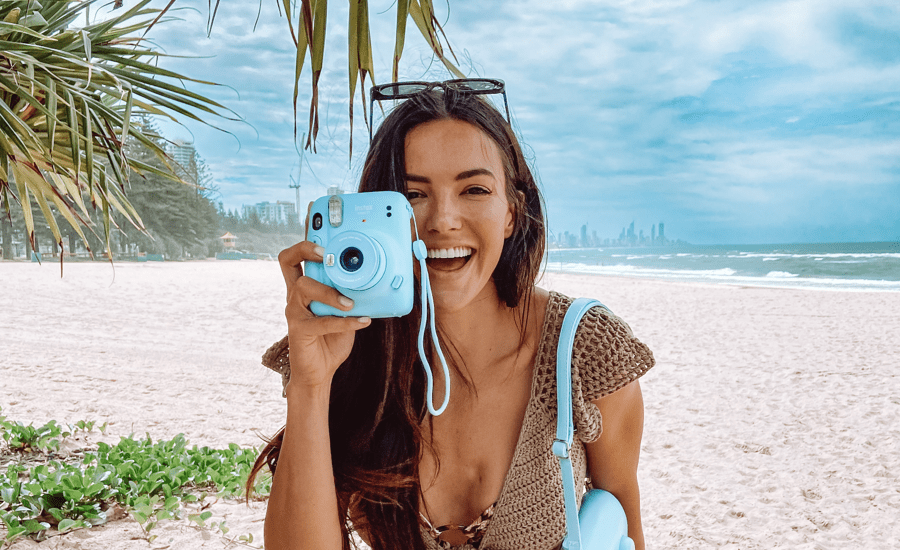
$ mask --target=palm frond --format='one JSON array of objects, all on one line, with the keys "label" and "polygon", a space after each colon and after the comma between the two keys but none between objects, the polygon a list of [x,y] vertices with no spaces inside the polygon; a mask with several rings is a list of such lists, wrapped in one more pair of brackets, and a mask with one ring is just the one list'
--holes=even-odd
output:
[{"label": "palm frond", "polygon": [[5,211],[16,201],[22,208],[28,238],[34,247],[34,222],[31,205],[36,204],[60,247],[64,246],[54,210],[84,239],[83,225],[92,231],[98,222],[108,246],[111,229],[116,227],[113,214],[118,213],[140,230],[140,217],[126,198],[129,172],[154,173],[178,181],[175,171],[160,170],[128,156],[126,145],[129,139],[135,139],[169,167],[167,156],[159,142],[144,135],[140,126],[132,123],[132,117],[146,112],[175,118],[189,118],[207,123],[209,118],[229,118],[229,109],[181,85],[186,81],[202,84],[211,84],[158,67],[156,62],[167,55],[151,48],[144,39],[147,30],[162,19],[166,11],[149,8],[150,0],[143,0],[104,21],[81,27],[76,25],[79,16],[100,0],[37,3],[32,0],[5,0],[0,3],[0,155],[0,193]]},{"label": "palm frond", "polygon": [[[311,59],[311,94],[309,110],[309,129],[304,147],[314,149],[319,123],[318,118],[319,80],[322,72],[326,29],[327,0],[300,0],[299,10],[292,9],[297,6],[295,0],[280,0],[288,21],[290,35],[297,49],[295,64],[293,99],[294,117],[294,139],[297,139],[297,104],[302,70],[306,63],[307,53]],[[397,0],[397,17],[392,79],[397,81],[399,63],[404,49],[406,24],[410,17],[431,48],[434,54],[454,76],[461,78],[465,76],[455,65],[456,57],[438,20],[431,0]],[[357,84],[359,79],[364,113],[366,104],[365,91],[365,77],[375,83],[368,5],[368,0],[349,0],[348,44],[349,76],[349,113],[351,128],[351,156],[352,152],[352,136],[353,106]],[[212,27],[221,0],[216,0],[210,21]],[[444,52],[445,42],[453,62]]]}]

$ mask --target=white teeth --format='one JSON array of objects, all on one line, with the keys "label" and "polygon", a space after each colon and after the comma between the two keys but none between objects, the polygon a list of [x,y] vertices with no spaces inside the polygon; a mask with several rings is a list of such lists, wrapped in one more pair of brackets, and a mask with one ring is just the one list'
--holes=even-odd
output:
[{"label": "white teeth", "polygon": [[437,249],[429,249],[427,253],[427,258],[439,258],[444,259],[457,258],[470,256],[472,253],[472,249],[467,247],[453,247],[455,248]]}]

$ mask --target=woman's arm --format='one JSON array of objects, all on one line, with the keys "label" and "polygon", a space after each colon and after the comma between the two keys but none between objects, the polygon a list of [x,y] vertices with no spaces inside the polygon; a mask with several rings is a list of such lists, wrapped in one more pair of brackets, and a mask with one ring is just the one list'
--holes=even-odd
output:
[{"label": "woman's arm", "polygon": [[287,423],[268,501],[264,529],[266,550],[280,550],[313,548],[341,550],[343,546],[338,507],[332,468],[328,422],[329,388],[292,388],[289,383]]},{"label": "woman's arm", "polygon": [[265,543],[267,550],[319,549],[326,550],[341,550],[343,546],[341,524],[344,519],[339,512],[331,457],[328,419],[331,383],[334,373],[351,351],[356,331],[369,325],[370,320],[362,318],[317,317],[310,312],[309,303],[314,300],[345,310],[352,308],[352,302],[342,301],[338,291],[303,275],[301,264],[305,261],[321,261],[321,248],[305,241],[281,252],[279,259],[287,288],[287,303],[285,314],[288,324],[291,370],[291,378],[286,388],[287,406],[287,420],[282,444],[278,457],[264,525]]},{"label": "woman's arm", "polygon": [[629,537],[633,539],[637,550],[643,550],[645,546],[641,522],[640,495],[637,477],[637,472],[643,428],[643,402],[639,382],[635,381],[613,393],[594,401],[600,411],[602,418],[602,435],[598,440],[585,445],[589,472],[594,487],[605,490],[613,494],[623,506],[627,517]]}]

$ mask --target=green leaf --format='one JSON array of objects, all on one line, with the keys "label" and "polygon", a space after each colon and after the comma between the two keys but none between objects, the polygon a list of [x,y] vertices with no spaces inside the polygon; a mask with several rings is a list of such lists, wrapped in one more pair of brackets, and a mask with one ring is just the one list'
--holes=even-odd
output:
[{"label": "green leaf", "polygon": [[6,487],[0,488],[0,500],[7,503],[12,503],[16,501],[18,496],[21,485],[18,484],[11,487]]},{"label": "green leaf", "polygon": [[64,533],[74,529],[80,526],[80,522],[71,518],[61,519],[57,527],[57,529],[60,533]]},{"label": "green leaf", "polygon": [[105,488],[102,483],[94,483],[84,489],[84,495],[90,497],[96,495]]},{"label": "green leaf", "polygon": [[22,524],[29,533],[35,533],[49,529],[49,524],[45,522],[39,522],[33,519],[27,519]]},{"label": "green leaf", "polygon": [[405,41],[406,25],[409,15],[409,10],[410,0],[397,0],[397,14],[396,23],[395,46],[393,61],[392,78],[394,82],[398,81],[398,75],[399,63],[404,49]]},{"label": "green leaf", "polygon": [[20,525],[10,526],[7,533],[6,540],[9,541],[13,540],[17,538],[21,535],[28,533],[28,530],[24,526]]}]

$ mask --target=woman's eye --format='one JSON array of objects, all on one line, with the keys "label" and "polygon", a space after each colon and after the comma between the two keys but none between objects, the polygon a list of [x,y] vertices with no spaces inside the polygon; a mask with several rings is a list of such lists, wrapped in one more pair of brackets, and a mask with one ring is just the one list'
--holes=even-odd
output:
[{"label": "woman's eye", "polygon": [[487,189],[482,187],[472,187],[465,190],[469,194],[490,194],[490,190]]},{"label": "woman's eye", "polygon": [[413,190],[411,190],[406,193],[407,200],[412,201],[412,200],[420,198],[424,196],[421,192]]}]

